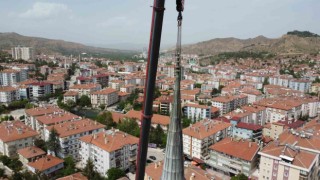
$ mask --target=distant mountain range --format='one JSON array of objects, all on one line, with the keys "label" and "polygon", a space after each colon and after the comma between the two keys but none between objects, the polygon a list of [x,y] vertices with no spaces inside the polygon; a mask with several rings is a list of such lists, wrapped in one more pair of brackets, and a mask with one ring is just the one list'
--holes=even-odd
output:
[{"label": "distant mountain range", "polygon": [[4,49],[7,50],[12,48],[10,47],[19,46],[17,45],[32,47],[35,49],[35,53],[37,54],[41,53],[69,55],[74,54],[72,55],[77,55],[84,52],[90,55],[98,57],[130,57],[138,52],[135,51],[123,50],[96,47],[84,45],[79,43],[69,42],[61,40],[56,40],[37,37],[31,37],[25,36],[15,33],[0,33],[0,49]]},{"label": "distant mountain range", "polygon": [[263,36],[259,36],[254,38],[247,39],[227,38],[219,38],[184,46],[183,49],[183,53],[188,53],[202,55],[213,55],[218,54],[224,52],[228,52],[247,51],[260,52],[264,51],[278,54],[285,53],[312,53],[320,51],[320,38],[317,34],[311,33],[307,31],[292,31],[281,37],[275,39],[267,38]]}]

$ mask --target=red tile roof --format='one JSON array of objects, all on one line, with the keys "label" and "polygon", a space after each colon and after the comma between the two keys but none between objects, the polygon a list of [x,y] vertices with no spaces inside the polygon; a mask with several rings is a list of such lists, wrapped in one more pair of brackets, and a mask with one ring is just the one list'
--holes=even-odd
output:
[{"label": "red tile roof", "polygon": [[249,123],[239,122],[236,127],[239,128],[251,130],[256,131],[256,130],[260,130],[261,129],[262,131],[263,127],[263,126],[253,124]]},{"label": "red tile roof", "polygon": [[[259,149],[259,145],[257,143],[248,141],[238,140],[239,141],[232,140],[229,136],[221,141],[214,144],[215,145],[210,146],[210,149],[218,152],[226,154],[230,156],[242,159],[248,161],[252,161],[253,159],[257,154]],[[251,144],[251,148],[250,146]]]},{"label": "red tile roof", "polygon": [[31,158],[43,155],[47,154],[46,153],[46,152],[39,148],[35,146],[30,146],[32,147],[28,147],[17,150],[19,151],[16,152],[25,158]]},{"label": "red tile roof", "polygon": [[44,157],[37,160],[38,161],[30,162],[29,161],[28,166],[32,167],[41,172],[42,172],[55,166],[60,164],[64,162],[65,161],[61,159],[53,156],[52,155],[48,155]]},{"label": "red tile roof", "polygon": [[1,133],[0,134],[0,139],[4,142],[9,142],[27,138],[31,137],[35,137],[39,134],[38,133],[30,128],[20,121],[2,121],[0,125],[0,132],[3,132]]}]

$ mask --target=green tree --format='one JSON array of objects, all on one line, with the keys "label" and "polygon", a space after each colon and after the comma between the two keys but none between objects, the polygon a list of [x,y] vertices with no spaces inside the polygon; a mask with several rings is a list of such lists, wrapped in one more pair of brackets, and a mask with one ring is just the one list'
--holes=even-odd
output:
[{"label": "green tree", "polygon": [[82,95],[79,100],[78,103],[79,106],[82,107],[86,107],[84,106],[91,107],[91,102],[90,98],[86,95]]},{"label": "green tree", "polygon": [[40,139],[35,139],[34,141],[34,145],[45,151],[47,151],[46,142],[44,140]]},{"label": "green tree", "polygon": [[116,125],[117,124],[113,121],[112,114],[111,112],[107,111],[108,112],[104,112],[96,117],[96,120],[100,123],[105,125],[106,127],[106,129],[110,129],[111,127],[115,127]]},{"label": "green tree", "polygon": [[117,128],[121,131],[122,131],[134,136],[139,137],[140,133],[140,128],[138,124],[135,119],[125,118],[126,119],[122,119],[122,121],[121,121],[117,124]]},{"label": "green tree", "polygon": [[85,175],[88,179],[89,180],[102,180],[105,178],[103,178],[98,174],[100,173],[97,173],[94,166],[93,161],[89,158],[85,167],[83,170],[83,175]]},{"label": "green tree", "polygon": [[192,125],[192,120],[187,117],[182,117],[182,124],[183,128],[189,127],[190,125],[191,123]]},{"label": "green tree", "polygon": [[0,177],[6,178],[5,170],[1,168],[0,171]]},{"label": "green tree", "polygon": [[60,173],[62,177],[65,176],[66,176],[76,173],[75,164],[75,163],[72,157],[71,156],[67,156],[69,157],[64,158],[64,169],[60,172],[62,173]]},{"label": "green tree", "polygon": [[231,177],[231,180],[248,180],[248,177],[245,175],[241,173],[235,176]]},{"label": "green tree", "polygon": [[269,82],[269,78],[267,77],[264,78],[263,86],[271,84]]},{"label": "green tree", "polygon": [[201,85],[203,84],[199,83],[195,83],[194,86],[196,88],[201,88]]},{"label": "green tree", "polygon": [[61,148],[60,144],[59,135],[57,131],[55,130],[57,129],[52,128],[50,132],[48,141],[46,143],[47,148],[52,152],[54,152],[55,156],[58,156],[58,152],[59,152]]},{"label": "green tree", "polygon": [[31,103],[27,103],[25,106],[25,109],[30,109],[36,107],[35,105]]},{"label": "green tree", "polygon": [[163,145],[163,140],[162,138],[165,134],[163,130],[159,124],[158,124],[156,128],[151,127],[150,131],[149,142],[152,143],[157,144],[157,145],[162,147]]},{"label": "green tree", "polygon": [[102,110],[105,110],[106,105],[102,104],[98,107]]},{"label": "green tree", "polygon": [[116,180],[122,177],[125,177],[126,175],[126,174],[122,169],[116,168],[112,167],[114,168],[110,168],[107,172],[107,176],[108,178],[106,179],[111,180]]}]

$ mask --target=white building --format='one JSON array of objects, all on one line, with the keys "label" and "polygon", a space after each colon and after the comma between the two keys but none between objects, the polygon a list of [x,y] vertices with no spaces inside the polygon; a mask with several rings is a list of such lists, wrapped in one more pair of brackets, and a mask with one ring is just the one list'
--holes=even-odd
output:
[{"label": "white building", "polygon": [[92,92],[90,96],[91,100],[91,103],[93,107],[99,107],[101,105],[109,106],[113,104],[114,104],[119,101],[118,91],[114,89],[110,88],[106,88],[101,90],[93,92]]},{"label": "white building", "polygon": [[37,129],[37,126],[36,117],[46,115],[53,114],[57,114],[64,113],[64,110],[63,110],[56,106],[46,106],[42,107],[38,107],[29,109],[25,109],[25,124],[35,130]]},{"label": "white building", "polygon": [[20,96],[19,89],[13,87],[7,86],[5,86],[1,87],[0,85],[0,103],[8,104],[12,102],[12,101],[16,101],[20,100]]},{"label": "white building", "polygon": [[31,83],[29,89],[29,94],[32,99],[38,99],[38,98],[46,95],[49,94],[53,93],[53,85],[51,83],[43,82],[34,82],[36,83]]},{"label": "white building", "polygon": [[58,152],[59,157],[65,158],[69,155],[73,157],[73,159],[78,160],[80,160],[79,151],[81,146],[80,145],[79,138],[83,136],[88,135],[94,134],[103,131],[105,126],[92,120],[88,119],[80,119],[82,120],[75,121],[71,121],[54,125],[46,127],[44,131],[45,136],[44,137],[45,141],[49,140],[50,132],[53,128],[57,131],[59,135],[59,139],[61,148],[60,152]]},{"label": "white building", "polygon": [[23,47],[17,46],[19,47],[15,47],[11,49],[12,51],[12,57],[17,60],[18,59],[28,60],[32,60],[34,56],[33,48],[29,47]]},{"label": "white building", "polygon": [[209,158],[209,147],[213,144],[220,141],[221,140],[226,137],[231,135],[231,124],[220,121],[210,120],[203,120],[191,125],[183,130],[183,153],[192,158],[194,157],[199,159],[206,160]]},{"label": "white building", "polygon": [[101,85],[99,84],[78,84],[76,85],[75,85],[71,87],[69,87],[69,91],[74,91],[78,92],[79,99],[82,95],[84,95],[90,96],[90,93],[100,90],[101,90]]},{"label": "white building", "polygon": [[0,71],[0,85],[5,86],[10,86],[15,85],[19,82],[26,80],[25,78],[26,78],[24,74],[23,74],[21,70],[7,69],[2,70],[4,71]]},{"label": "white building", "polygon": [[85,136],[80,138],[81,146],[80,153],[81,157],[80,166],[85,167],[89,158],[92,160],[97,171],[99,173],[105,177],[107,170],[114,167],[116,168],[120,168],[124,170],[129,170],[127,169],[133,170],[135,164],[138,146],[139,139],[135,137],[115,129],[113,129],[105,132],[101,132],[97,134]]},{"label": "white building", "polygon": [[18,155],[17,154],[17,150],[33,145],[33,142],[37,135],[38,135],[37,132],[28,127],[20,121],[3,121],[0,125],[0,136],[0,153],[9,157]]},{"label": "white building", "polygon": [[211,108],[212,107],[203,105],[195,104],[188,104],[184,105],[184,115],[193,121],[193,122],[198,121],[204,119],[211,119]]}]

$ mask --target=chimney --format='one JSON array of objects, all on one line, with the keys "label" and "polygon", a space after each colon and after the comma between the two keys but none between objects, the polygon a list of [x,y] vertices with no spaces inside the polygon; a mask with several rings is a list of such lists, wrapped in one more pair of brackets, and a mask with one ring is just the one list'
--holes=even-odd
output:
[{"label": "chimney", "polygon": [[93,139],[96,139],[97,137],[97,135],[95,133],[93,136]]},{"label": "chimney", "polygon": [[192,173],[190,177],[190,180],[194,180],[195,178],[195,173]]},{"label": "chimney", "polygon": [[104,140],[106,145],[108,143],[108,139],[106,138]]},{"label": "chimney", "polygon": [[155,164],[155,168],[156,170],[158,166],[156,162]]},{"label": "chimney", "polygon": [[252,142],[249,142],[249,146],[251,149],[252,145]]}]

